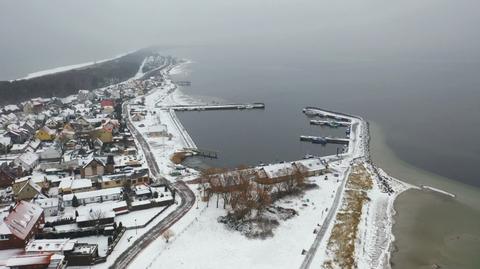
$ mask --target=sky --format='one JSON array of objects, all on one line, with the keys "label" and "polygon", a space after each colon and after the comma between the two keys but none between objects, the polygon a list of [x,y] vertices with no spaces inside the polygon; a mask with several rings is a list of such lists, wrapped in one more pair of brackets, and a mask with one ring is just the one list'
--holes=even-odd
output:
[{"label": "sky", "polygon": [[133,1],[117,0],[84,0],[80,1],[50,0],[37,1],[14,0],[0,0],[0,79],[11,78],[30,72],[52,67],[107,58],[136,49],[152,45],[176,46],[180,45],[193,46],[213,45],[218,46],[262,46],[287,52],[314,53],[320,50],[329,52],[327,56],[337,60],[376,60],[385,58],[393,58],[424,61],[479,61],[480,33],[475,25],[480,25],[480,2],[473,0],[405,0],[399,1],[369,0],[358,1],[336,0],[300,0],[296,1],[276,0],[249,0],[235,1],[221,0],[187,1],[137,0]]}]

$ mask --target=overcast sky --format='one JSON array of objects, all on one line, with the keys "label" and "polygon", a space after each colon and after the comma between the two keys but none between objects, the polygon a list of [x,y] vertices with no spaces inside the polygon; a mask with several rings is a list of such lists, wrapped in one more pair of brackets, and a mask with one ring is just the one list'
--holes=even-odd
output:
[{"label": "overcast sky", "polygon": [[165,1],[157,0],[91,0],[71,1],[61,0],[43,1],[0,0],[0,78],[11,78],[23,73],[56,66],[107,58],[123,52],[155,44],[164,45],[221,45],[270,46],[280,49],[304,49],[312,52],[321,49],[339,57],[373,58],[380,57],[389,57],[401,60],[450,61],[478,61],[480,44],[480,0],[406,0],[396,1],[374,0],[299,0],[295,1],[277,0],[266,1],[256,0],[231,1],[225,0],[184,1],[180,0]]}]

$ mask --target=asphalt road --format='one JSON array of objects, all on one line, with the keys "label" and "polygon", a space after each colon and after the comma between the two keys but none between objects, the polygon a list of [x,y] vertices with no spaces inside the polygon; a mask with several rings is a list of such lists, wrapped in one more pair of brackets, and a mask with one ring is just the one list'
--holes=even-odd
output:
[{"label": "asphalt road", "polygon": [[148,144],[144,138],[133,125],[130,120],[130,116],[127,110],[127,102],[124,102],[122,106],[123,111],[126,118],[127,126],[144,151],[145,158],[153,176],[157,182],[162,183],[169,184],[175,192],[181,199],[181,203],[177,208],[144,234],[142,235],[129,246],[115,261],[109,268],[127,268],[130,263],[134,260],[137,255],[151,243],[158,238],[168,229],[188,212],[193,206],[195,202],[195,195],[189,187],[182,181],[171,184],[162,177],[160,175],[159,167],[151,150]]}]

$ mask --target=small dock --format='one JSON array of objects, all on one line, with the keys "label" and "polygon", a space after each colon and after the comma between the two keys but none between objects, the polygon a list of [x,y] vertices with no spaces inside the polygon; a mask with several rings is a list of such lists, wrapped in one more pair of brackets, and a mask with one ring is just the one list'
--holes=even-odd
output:
[{"label": "small dock", "polygon": [[171,106],[167,108],[172,109],[176,111],[194,111],[215,110],[234,110],[255,109],[264,109],[266,104],[262,103],[249,103],[247,104],[229,104],[207,105],[185,105]]},{"label": "small dock", "polygon": [[350,123],[348,122],[341,121],[323,120],[310,120],[310,124],[313,125],[328,126],[333,128],[342,127],[346,127],[350,126]]},{"label": "small dock", "polygon": [[173,83],[177,84],[175,85],[182,86],[191,86],[191,82],[189,81],[177,81]]},{"label": "small dock", "polygon": [[199,156],[212,159],[217,159],[218,157],[218,156],[217,152],[210,150],[194,148],[189,148],[185,150],[192,152],[194,156]]},{"label": "small dock", "polygon": [[338,114],[331,113],[315,108],[311,107],[307,107],[302,110],[302,111],[304,114],[310,117],[319,117],[331,119],[338,122],[343,122],[347,123],[351,122],[351,119],[346,117],[343,117]]},{"label": "small dock", "polygon": [[327,137],[313,136],[300,136],[300,141],[310,142],[316,144],[320,144],[324,145],[328,143],[337,144],[344,144],[348,145],[349,143],[349,139],[345,138],[330,137],[326,136]]}]

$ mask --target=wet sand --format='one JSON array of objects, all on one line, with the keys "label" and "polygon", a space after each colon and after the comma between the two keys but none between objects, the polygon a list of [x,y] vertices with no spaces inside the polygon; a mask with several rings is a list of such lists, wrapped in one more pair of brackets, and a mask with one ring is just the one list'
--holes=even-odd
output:
[{"label": "wet sand", "polygon": [[397,158],[387,145],[383,133],[377,124],[371,122],[371,142],[372,158],[379,166],[393,176],[406,182],[418,185],[428,185],[454,193],[458,196],[454,198],[433,192],[410,190],[400,195],[395,202],[396,215],[393,230],[395,237],[395,250],[391,258],[392,268],[434,268],[435,264],[443,268],[480,268],[480,189],[463,184],[419,169]]}]

